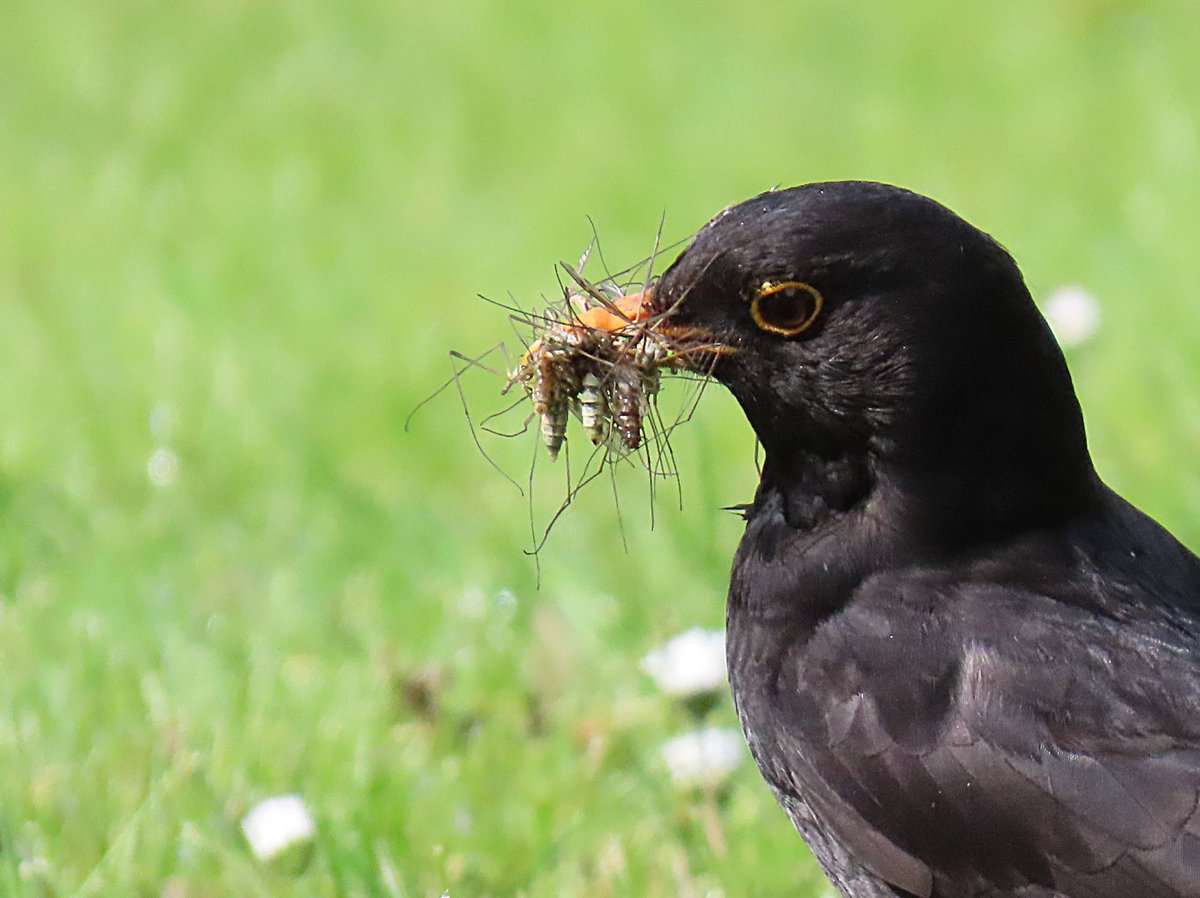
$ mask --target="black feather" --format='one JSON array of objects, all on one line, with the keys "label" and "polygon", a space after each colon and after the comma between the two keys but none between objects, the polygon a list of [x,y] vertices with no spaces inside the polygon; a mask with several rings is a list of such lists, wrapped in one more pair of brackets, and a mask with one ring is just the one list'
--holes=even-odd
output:
[{"label": "black feather", "polygon": [[[738,714],[763,775],[836,886],[847,896],[1178,898],[1200,895],[1200,561],[1172,536],[1104,486],[1088,457],[1082,418],[1065,362],[1009,256],[996,242],[932,200],[886,185],[834,182],[769,193],[727,210],[710,223],[665,274],[655,291],[663,328],[728,347],[711,369],[741,403],[767,455],[733,570],[727,617],[728,666]],[[758,330],[747,308],[763,282],[785,280],[808,283],[825,297],[816,326],[793,338]]]}]

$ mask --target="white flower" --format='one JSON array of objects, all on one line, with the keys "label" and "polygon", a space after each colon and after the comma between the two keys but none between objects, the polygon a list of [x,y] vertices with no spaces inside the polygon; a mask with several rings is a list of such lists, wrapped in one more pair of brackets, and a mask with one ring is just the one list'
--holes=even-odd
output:
[{"label": "white flower", "polygon": [[1090,340],[1098,329],[1100,322],[1100,306],[1095,296],[1081,286],[1069,285],[1054,290],[1045,300],[1042,310],[1056,338],[1064,348],[1073,348]]},{"label": "white flower", "polygon": [[724,688],[726,676],[725,663],[724,635],[722,631],[693,628],[675,637],[642,659],[642,669],[653,679],[660,690],[669,695],[677,697],[688,697],[713,692]]},{"label": "white flower", "polygon": [[740,733],[732,728],[707,727],[668,740],[661,748],[662,757],[675,784],[683,788],[719,785],[741,762],[745,753]]},{"label": "white flower", "polygon": [[292,794],[266,799],[252,808],[242,821],[242,829],[255,856],[262,861],[271,861],[293,846],[311,842],[315,836],[314,822],[301,796]]},{"label": "white flower", "polygon": [[147,463],[147,475],[152,485],[161,488],[172,486],[178,479],[180,464],[179,457],[168,448],[158,448],[150,456]]}]

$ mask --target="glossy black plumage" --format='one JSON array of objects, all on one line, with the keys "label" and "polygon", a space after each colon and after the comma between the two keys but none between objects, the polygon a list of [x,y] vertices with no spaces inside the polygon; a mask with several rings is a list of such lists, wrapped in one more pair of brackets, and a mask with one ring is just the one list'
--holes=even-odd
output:
[{"label": "glossy black plumage", "polygon": [[[662,277],[652,296],[661,331],[697,348],[691,362],[721,380],[740,402],[766,451],[762,477],[733,568],[726,625],[730,680],[745,734],[762,773],[833,881],[846,896],[1024,896],[1028,898],[1179,898],[1200,893],[1200,561],[1162,528],[1105,487],[1093,470],[1068,370],[1013,261],[997,243],[935,202],[897,188],[872,183],[829,183],[764,194],[717,215]],[[762,331],[747,310],[764,281],[811,284],[826,300],[815,326],[792,338]]]}]

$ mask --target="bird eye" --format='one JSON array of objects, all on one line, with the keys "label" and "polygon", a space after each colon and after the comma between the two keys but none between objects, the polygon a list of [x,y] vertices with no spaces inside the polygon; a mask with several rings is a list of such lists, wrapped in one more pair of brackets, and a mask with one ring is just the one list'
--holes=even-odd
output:
[{"label": "bird eye", "polygon": [[768,282],[763,285],[751,304],[750,311],[755,322],[762,330],[787,336],[794,336],[806,330],[814,323],[822,308],[823,299],[819,291],[810,285],[800,282],[785,282],[776,284]]}]

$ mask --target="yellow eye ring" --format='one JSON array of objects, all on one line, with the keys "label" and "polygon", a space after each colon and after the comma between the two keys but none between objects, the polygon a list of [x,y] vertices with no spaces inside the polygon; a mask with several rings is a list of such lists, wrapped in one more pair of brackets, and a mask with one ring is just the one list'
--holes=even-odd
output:
[{"label": "yellow eye ring", "polygon": [[786,336],[794,336],[806,330],[815,322],[823,307],[823,297],[817,289],[803,282],[788,281],[777,283],[767,282],[762,285],[750,306],[751,316],[758,327],[765,331]]}]

